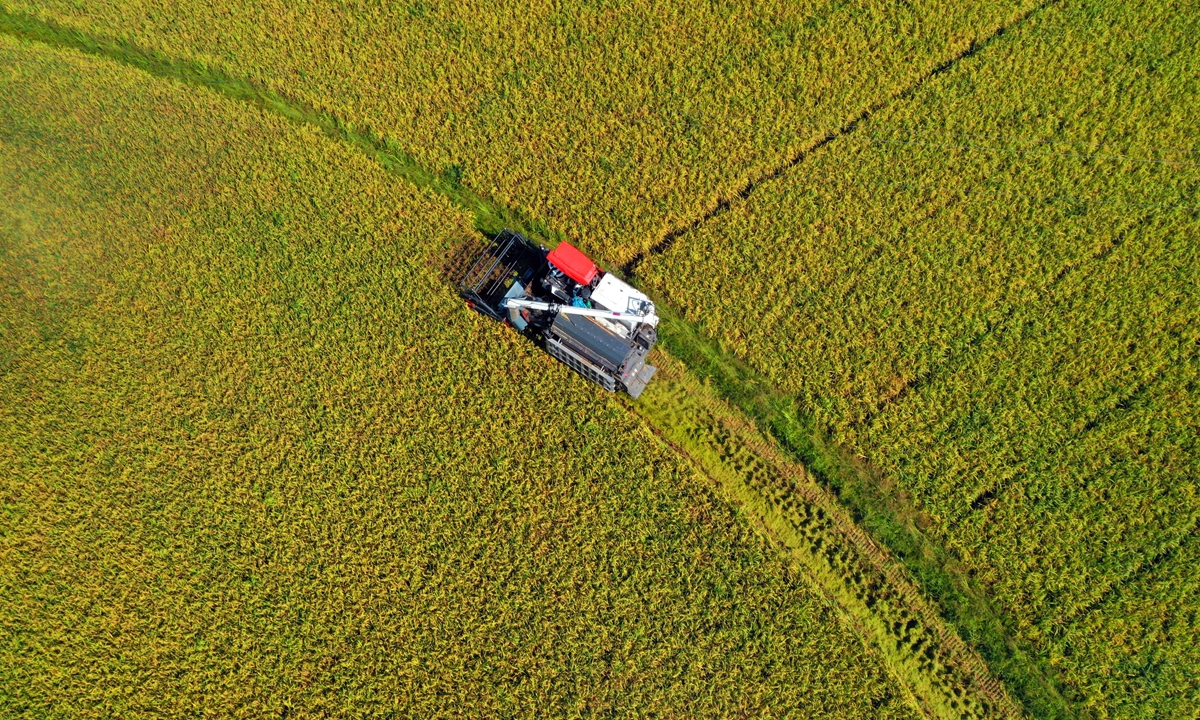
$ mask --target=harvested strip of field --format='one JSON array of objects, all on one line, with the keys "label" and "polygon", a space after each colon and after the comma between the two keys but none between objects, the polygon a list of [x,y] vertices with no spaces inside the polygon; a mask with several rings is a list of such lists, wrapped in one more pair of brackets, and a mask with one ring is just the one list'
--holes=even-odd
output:
[{"label": "harvested strip of field", "polygon": [[[1146,662],[1150,649],[1079,656],[1076,627],[1098,628],[1088,613],[1189,533],[1199,512],[1195,432],[1200,416],[1194,401],[1200,316],[1196,291],[1200,165],[1194,109],[1200,100],[1195,14],[1182,4],[1077,2],[1050,7],[897,105],[864,123],[646,262],[638,274],[705,330],[795,397],[821,428],[858,457],[862,473],[914,508],[915,530],[952,550],[953,569],[995,601],[1019,645],[1069,671],[1063,688],[1079,711],[1119,716],[1185,716],[1197,685],[1189,675],[1186,622],[1158,635],[1161,672],[1130,683],[1128,667]],[[1003,638],[990,638],[978,617],[957,616],[958,626],[1020,687],[1023,661],[1001,662]],[[883,538],[902,535],[874,505],[872,486],[850,483],[841,488]],[[1200,594],[1193,578],[1175,590],[1183,618],[1200,606]],[[1021,691],[1035,712],[1052,712],[1038,701]],[[1130,597],[1127,607],[1154,607]]]},{"label": "harvested strip of field", "polygon": [[[759,477],[764,461],[773,473],[782,465],[729,410],[715,415],[711,409],[720,405],[710,390],[682,377],[689,391],[686,398],[668,394],[653,415],[658,430],[673,437],[690,428],[706,428],[716,422],[713,434],[687,435],[690,458],[720,484],[722,493],[737,500],[764,534],[805,566],[803,574],[815,580],[844,609],[864,638],[881,650],[888,666],[912,698],[928,712],[951,717],[1009,714],[1017,712],[989,672],[929,610],[903,577],[895,573],[895,561],[884,556],[846,520],[844,528],[823,521],[814,527],[810,517],[797,515],[794,506],[780,511],[775,494],[767,492]],[[510,209],[492,205],[469,190],[437,178],[386,143],[381,144],[342,123],[221,73],[161,56],[149,55],[118,43],[97,43],[94,39],[76,34],[66,35],[38,23],[24,21],[7,27],[18,35],[109,57],[156,75],[215,90],[274,112],[357,147],[392,173],[444,195],[472,213],[475,227],[494,230],[498,222],[524,221]],[[738,446],[734,455],[753,461],[731,465],[710,452],[710,441]],[[868,552],[862,557],[837,551],[838,563],[823,556],[848,543]],[[667,326],[676,341],[690,335],[685,325],[672,315]],[[817,503],[838,516],[831,498]],[[788,478],[803,477],[803,471],[796,469],[781,473]],[[687,341],[679,348],[691,353],[696,347]],[[688,415],[695,412],[703,421],[700,426]],[[758,448],[739,447],[743,442]]]},{"label": "harvested strip of field", "polygon": [[832,610],[789,572],[647,427],[524,341],[468,313],[430,267],[447,246],[472,232],[448,203],[400,184],[355,150],[266,113],[93,58],[0,38],[0,369],[0,474],[6,509],[0,520],[0,705],[5,715],[104,717],[173,714],[473,714],[655,712],[668,715],[805,714],[824,717],[912,717],[900,691]]},{"label": "harvested strip of field", "polygon": [[876,645],[894,676],[905,679],[905,686],[930,716],[949,718],[1017,717],[1023,714],[981,661],[924,599],[894,559],[878,548],[857,526],[832,495],[818,485],[803,468],[788,461],[742,415],[717,398],[714,388],[702,383],[676,359],[660,356],[655,384],[632,406],[674,445],[696,461],[728,497],[735,499],[757,526],[797,568],[830,596],[853,625]]},{"label": "harvested strip of field", "polygon": [[304,104],[389,137],[427,166],[505,205],[527,209],[618,266],[755,178],[769,172],[861,112],[900,93],[945,61],[1023,14],[1034,2],[919,0],[909,3],[844,2],[840,0],[767,1],[738,6],[687,2],[668,5],[641,0],[613,4],[537,2],[481,7],[452,2],[376,3],[319,1],[305,3],[228,1],[213,3],[48,1],[8,3],[9,7],[101,37],[119,37],[175,58],[195,60],[248,79]]}]

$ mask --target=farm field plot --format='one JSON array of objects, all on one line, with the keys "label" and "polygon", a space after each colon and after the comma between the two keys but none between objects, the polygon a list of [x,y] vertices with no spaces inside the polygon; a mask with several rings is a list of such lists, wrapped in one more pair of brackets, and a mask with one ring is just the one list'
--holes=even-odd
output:
[{"label": "farm field plot", "polygon": [[[641,264],[638,279],[684,310],[696,324],[793,396],[837,442],[869,463],[871,473],[908,497],[931,533],[998,606],[1021,644],[1062,671],[1075,707],[1105,717],[1188,717],[1197,704],[1195,618],[1200,592],[1179,559],[1194,542],[1200,506],[1197,490],[1196,404],[1200,303],[1196,287],[1200,165],[1194,109],[1200,101],[1200,58],[1193,43],[1200,21],[1184,4],[1081,2],[1053,4],[928,83],[911,97],[879,113]],[[1107,622],[1122,629],[1105,652],[1091,635]],[[969,637],[970,618],[958,618]]]},{"label": "farm field plot", "polygon": [[480,6],[454,2],[198,2],[7,2],[7,7],[102,37],[121,37],[171,58],[197,61],[250,80],[358,126],[369,125],[431,168],[505,204],[524,208],[619,266],[755,178],[769,172],[866,109],[903,91],[936,67],[1033,7],[1032,0],[919,0],[909,3],[844,2],[840,0],[764,1],[745,4],[622,2],[609,3],[543,2]]},{"label": "farm field plot", "polygon": [[[1119,587],[1178,552],[1179,545],[1194,541],[1198,516],[1196,428],[1200,413],[1195,401],[1198,373],[1196,317],[1200,316],[1193,279],[1200,264],[1194,241],[1200,222],[1169,229],[1158,223],[1134,234],[1093,272],[1081,272],[1055,290],[1054,303],[1021,308],[959,366],[891,406],[867,428],[857,429],[858,447],[889,449],[879,467],[902,480],[945,529],[945,541],[1010,612],[1022,637],[1052,656],[1080,655],[1059,638]],[[1095,706],[1114,705],[1134,717],[1152,707],[1168,718],[1195,705],[1197,686],[1173,683],[1200,661],[1194,646],[1194,622],[1187,619],[1200,605],[1200,591],[1193,576],[1175,590],[1189,601],[1170,610],[1154,609],[1162,623],[1162,650],[1167,656],[1189,647],[1190,662],[1166,667],[1131,695],[1088,699]],[[1076,657],[1075,682],[1086,688],[1088,659]],[[1100,665],[1089,668],[1099,677],[1123,670]],[[1131,306],[1152,310],[1151,317],[1131,315]]]},{"label": "farm field plot", "polygon": [[[1194,669],[1200,661],[1200,631],[1194,611],[1196,569],[1200,560],[1200,544],[1192,542],[1182,547],[1166,561],[1155,565],[1131,582],[1113,590],[1081,621],[1072,625],[1054,649],[1056,659],[1067,675],[1078,682],[1095,684],[1097,688],[1089,703],[1097,712],[1105,712],[1109,697],[1133,699],[1121,714],[1135,716],[1161,712],[1165,717],[1175,712],[1184,717],[1200,705],[1200,692],[1196,690]],[[1171,702],[1163,702],[1160,698],[1164,688],[1171,688]],[[1141,705],[1138,698],[1155,697],[1154,705]]]},{"label": "farm field plot", "polygon": [[130,717],[169,714],[478,714],[653,712],[669,715],[803,714],[815,717],[913,717],[902,693],[828,605],[802,584],[647,426],[529,345],[468,313],[437,273],[445,249],[474,231],[447,203],[397,182],[355,150],[246,106],[99,60],[0,37],[0,482],[4,497],[0,537],[0,713],[6,716]]}]

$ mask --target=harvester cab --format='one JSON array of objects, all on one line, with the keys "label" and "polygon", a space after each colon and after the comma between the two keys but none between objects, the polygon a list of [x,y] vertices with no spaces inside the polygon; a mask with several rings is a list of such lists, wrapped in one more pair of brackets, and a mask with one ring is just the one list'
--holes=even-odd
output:
[{"label": "harvester cab", "polygon": [[495,320],[506,323],[542,345],[551,356],[612,393],[622,389],[634,398],[638,398],[657,369],[644,361],[657,338],[658,317],[651,299],[612,274],[602,270],[583,253],[565,241],[549,251],[515,232],[504,230],[478,256],[460,283],[460,294],[473,309]]}]

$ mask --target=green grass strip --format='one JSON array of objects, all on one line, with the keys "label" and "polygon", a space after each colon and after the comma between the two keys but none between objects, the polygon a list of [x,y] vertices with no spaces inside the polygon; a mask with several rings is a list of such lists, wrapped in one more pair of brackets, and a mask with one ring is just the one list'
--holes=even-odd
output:
[{"label": "green grass strip", "polygon": [[1043,718],[1080,718],[1073,705],[1079,699],[1065,694],[1053,668],[1043,659],[1029,653],[1017,643],[1002,616],[961,567],[957,560],[922,530],[923,519],[901,495],[835,445],[794,399],[783,396],[754,371],[678,316],[672,308],[658,304],[663,320],[659,341],[694,374],[707,381],[727,401],[739,409],[782,446],[783,450],[800,464],[849,511],[855,521],[902,562],[926,596],[938,602],[944,619],[973,647],[1033,715]]},{"label": "green grass strip", "polygon": [[637,402],[628,402],[630,409],[646,418],[661,436],[720,486],[723,494],[738,503],[751,523],[832,601],[847,623],[877,647],[886,667],[928,716],[943,718],[1021,717],[1024,713],[995,678],[992,672],[921,594],[899,563],[870,539],[836,498],[813,480],[812,474],[780,452],[742,412],[721,399],[712,384],[703,382],[678,359],[664,353],[655,383]]}]

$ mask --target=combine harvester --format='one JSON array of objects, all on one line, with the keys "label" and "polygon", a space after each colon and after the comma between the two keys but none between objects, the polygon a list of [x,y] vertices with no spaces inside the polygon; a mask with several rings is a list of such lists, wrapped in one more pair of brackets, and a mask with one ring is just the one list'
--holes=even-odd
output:
[{"label": "combine harvester", "polygon": [[596,265],[586,255],[565,241],[550,251],[509,230],[503,230],[481,254],[460,282],[460,293],[470,307],[491,318],[505,323],[542,345],[549,354],[611,393],[621,389],[637,399],[657,369],[644,361],[657,338],[658,319],[654,305],[646,295]]}]

